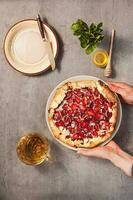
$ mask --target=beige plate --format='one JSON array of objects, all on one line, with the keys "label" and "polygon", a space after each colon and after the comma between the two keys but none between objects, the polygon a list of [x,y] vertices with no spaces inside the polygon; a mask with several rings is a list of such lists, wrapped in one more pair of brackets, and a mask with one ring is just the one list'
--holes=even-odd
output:
[{"label": "beige plate", "polygon": [[[27,75],[37,75],[45,71],[50,67],[50,63],[48,59],[47,52],[47,51],[44,46],[38,27],[36,20],[32,19],[27,19],[29,20],[24,20],[17,23],[10,28],[6,35],[4,42],[4,50],[6,58],[9,63],[14,69]],[[51,43],[52,49],[53,49],[54,57],[56,58],[58,50],[58,46],[57,39],[51,27],[50,27],[46,24],[44,24],[47,35],[47,37]],[[32,38],[31,36],[32,33]]]},{"label": "beige plate", "polygon": [[[48,117],[48,113],[49,107],[57,89],[58,88],[65,84],[67,82],[71,81],[86,80],[100,80],[102,81],[106,84],[108,84],[99,78],[91,76],[83,75],[79,75],[81,76],[75,76],[70,78],[63,81],[59,84],[56,87],[51,93],[48,99],[46,107],[46,121],[49,129],[51,133],[55,140],[56,140],[61,144],[66,147],[70,149],[78,151],[77,150],[77,148],[72,147],[64,143],[56,138],[55,137],[53,134],[49,124]],[[109,138],[104,142],[97,146],[102,146],[107,144],[110,140],[111,141],[118,131],[119,128],[121,123],[122,115],[122,109],[120,101],[117,95],[116,95],[118,102],[118,115],[116,124],[115,129],[113,133],[110,138]]]}]

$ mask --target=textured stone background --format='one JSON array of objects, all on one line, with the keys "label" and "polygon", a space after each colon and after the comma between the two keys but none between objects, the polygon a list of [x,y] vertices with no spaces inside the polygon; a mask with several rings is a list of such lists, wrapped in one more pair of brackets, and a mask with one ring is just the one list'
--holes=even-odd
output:
[{"label": "textured stone background", "polygon": [[[129,200],[133,199],[133,179],[126,176],[118,169],[113,166],[110,162],[93,158],[79,157],[72,151],[65,148],[53,141],[49,133],[45,120],[45,107],[48,96],[54,87],[61,81],[71,76],[76,75],[84,74],[96,76],[103,78],[102,71],[91,64],[90,58],[80,49],[79,42],[72,34],[70,30],[70,24],[78,18],[81,18],[88,22],[97,22],[104,21],[105,40],[102,44],[103,48],[108,48],[109,36],[112,28],[116,28],[116,38],[114,52],[114,61],[113,59],[114,71],[113,80],[124,81],[133,84],[133,1],[131,0],[51,0],[0,0],[0,93],[0,200],[63,200],[67,199],[78,200]],[[30,18],[34,18],[39,11],[56,30],[58,34],[60,43],[60,50],[57,68],[54,72],[49,71],[41,76],[33,77],[28,77],[17,72],[10,67],[6,61],[3,52],[3,39],[9,27],[19,20]],[[40,132],[48,137],[52,142],[52,154],[55,161],[51,164],[46,164],[36,167],[29,167],[20,162],[16,156],[15,147],[17,141],[24,131],[32,130]],[[123,105],[123,120],[119,131],[115,139],[122,148],[133,154],[133,107],[127,105]]]}]

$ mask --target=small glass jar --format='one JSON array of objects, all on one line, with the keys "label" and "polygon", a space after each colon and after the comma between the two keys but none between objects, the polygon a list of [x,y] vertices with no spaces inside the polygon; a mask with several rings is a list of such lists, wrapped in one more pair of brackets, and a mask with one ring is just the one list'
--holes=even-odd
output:
[{"label": "small glass jar", "polygon": [[96,49],[92,55],[92,62],[98,67],[102,67],[102,68],[106,66],[108,62],[108,55],[107,51],[106,51],[103,49]]}]

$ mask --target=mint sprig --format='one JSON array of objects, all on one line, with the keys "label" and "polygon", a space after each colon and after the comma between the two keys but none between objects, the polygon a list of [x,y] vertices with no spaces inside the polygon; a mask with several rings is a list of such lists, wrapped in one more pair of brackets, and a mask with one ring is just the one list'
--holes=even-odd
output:
[{"label": "mint sprig", "polygon": [[85,49],[86,54],[88,54],[92,53],[97,46],[97,44],[101,42],[103,39],[104,38],[102,26],[103,26],[103,23],[101,22],[98,24],[97,25],[93,23],[92,22],[90,26],[88,26],[83,20],[79,19],[76,22],[71,25],[71,29],[74,35],[78,37],[79,38],[81,47]]}]

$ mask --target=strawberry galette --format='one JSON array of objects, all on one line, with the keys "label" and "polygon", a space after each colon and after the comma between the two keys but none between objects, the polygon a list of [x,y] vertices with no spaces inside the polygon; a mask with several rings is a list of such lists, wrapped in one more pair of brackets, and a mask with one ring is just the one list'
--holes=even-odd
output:
[{"label": "strawberry galette", "polygon": [[99,80],[84,80],[82,81],[71,81],[66,83],[62,86],[56,90],[55,94],[50,104],[48,115],[48,119],[50,127],[54,136],[59,140],[68,145],[72,147],[86,147],[90,148],[95,146],[103,142],[109,138],[112,134],[114,130],[117,118],[117,100],[115,95],[109,88],[109,87]]}]

